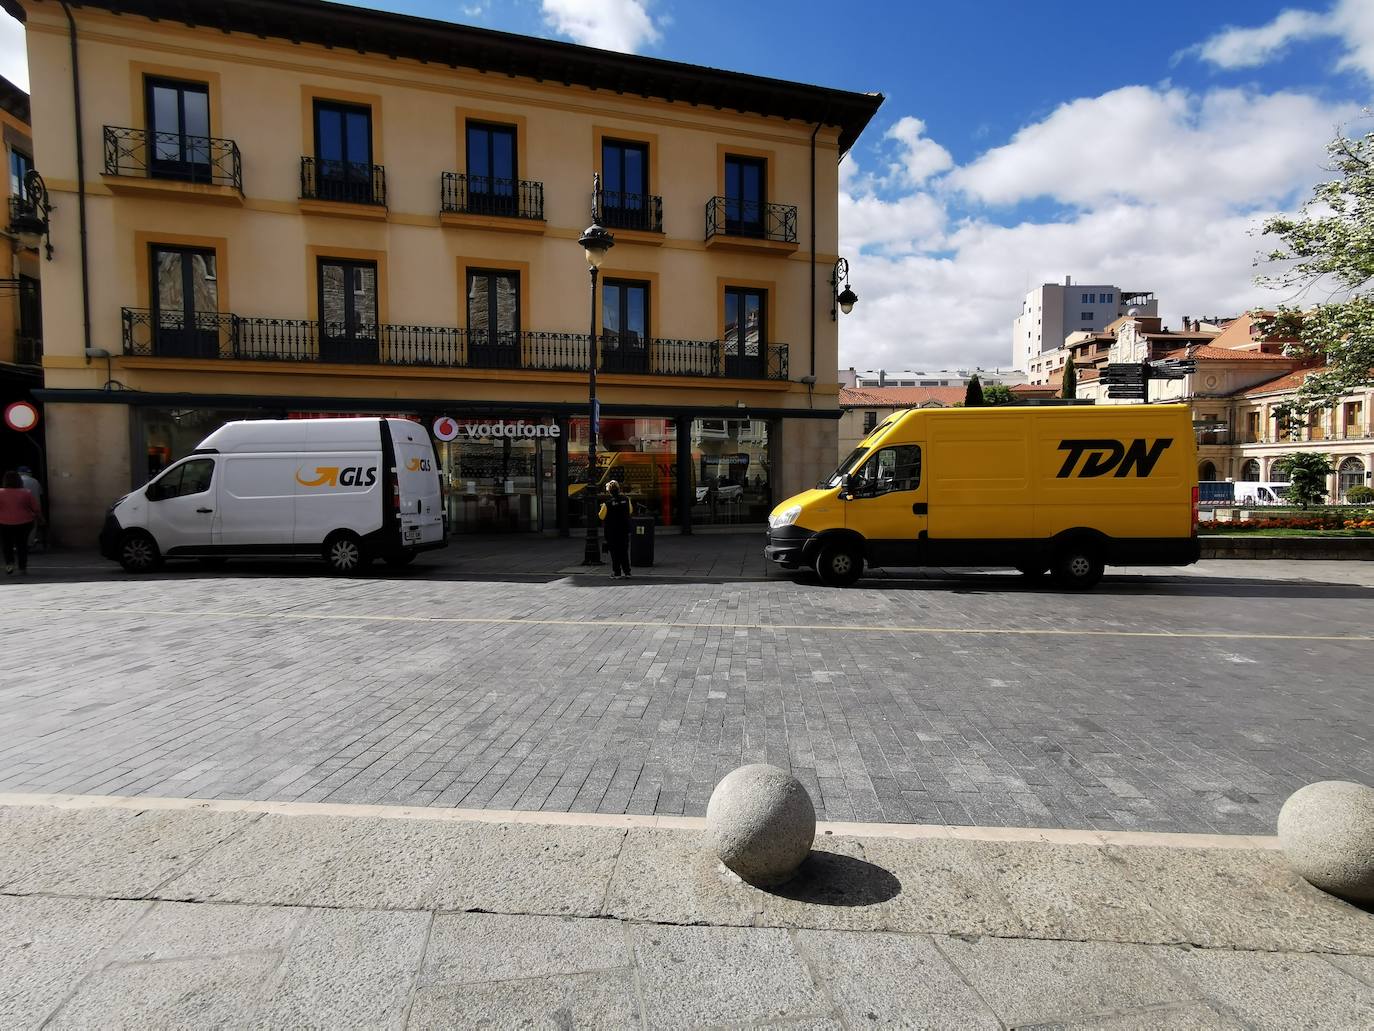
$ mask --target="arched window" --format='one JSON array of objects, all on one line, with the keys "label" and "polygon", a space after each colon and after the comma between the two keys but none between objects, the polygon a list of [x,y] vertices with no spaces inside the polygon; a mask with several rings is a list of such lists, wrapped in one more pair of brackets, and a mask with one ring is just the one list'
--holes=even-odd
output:
[{"label": "arched window", "polygon": [[1243,463],[1241,469],[1240,480],[1244,482],[1261,482],[1261,473],[1260,464],[1257,459],[1249,459]]},{"label": "arched window", "polygon": [[1270,462],[1269,482],[1280,483],[1286,483],[1290,482],[1290,476],[1286,470],[1280,467],[1280,463],[1281,459],[1275,459]]},{"label": "arched window", "polygon": [[1365,481],[1365,471],[1364,464],[1361,459],[1352,456],[1345,459],[1339,464],[1337,472],[1337,495],[1340,500],[1344,500],[1347,493],[1353,487],[1363,485]]},{"label": "arched window", "polygon": [[1199,481],[1204,482],[1217,481],[1216,467],[1212,461],[1206,461],[1201,464],[1198,475]]}]

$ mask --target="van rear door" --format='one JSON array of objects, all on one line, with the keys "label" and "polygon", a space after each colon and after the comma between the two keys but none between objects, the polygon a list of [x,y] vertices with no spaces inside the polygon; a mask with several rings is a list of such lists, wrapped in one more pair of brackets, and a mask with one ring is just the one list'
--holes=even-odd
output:
[{"label": "van rear door", "polygon": [[444,537],[443,510],[437,462],[428,433],[423,426],[403,420],[387,420],[393,443],[399,492],[399,516],[402,546],[409,547],[441,543]]}]

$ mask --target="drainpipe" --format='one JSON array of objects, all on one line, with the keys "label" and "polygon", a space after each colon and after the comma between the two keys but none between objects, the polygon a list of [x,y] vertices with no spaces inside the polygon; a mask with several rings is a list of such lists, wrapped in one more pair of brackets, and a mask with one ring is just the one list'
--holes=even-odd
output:
[{"label": "drainpipe", "polygon": [[80,252],[85,363],[89,365],[92,360],[89,352],[93,348],[90,307],[90,295],[85,180],[83,125],[81,106],[77,29],[75,21],[67,0],[61,0],[61,5],[68,20],[72,68],[77,172],[77,190]]},{"label": "drainpipe", "polygon": [[810,259],[811,266],[810,311],[810,375],[814,384],[816,375],[816,302],[816,278],[817,270],[816,247],[817,236],[816,225],[816,139],[822,123],[818,122],[811,135],[810,146]]}]

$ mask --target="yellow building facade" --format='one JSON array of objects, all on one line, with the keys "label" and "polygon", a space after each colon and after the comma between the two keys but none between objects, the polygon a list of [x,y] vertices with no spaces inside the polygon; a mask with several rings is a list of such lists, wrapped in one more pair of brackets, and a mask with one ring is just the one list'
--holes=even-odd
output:
[{"label": "yellow building facade", "polygon": [[[0,235],[0,327],[0,411],[17,401],[32,401],[32,391],[41,386],[42,335],[41,320],[41,291],[42,241],[25,241],[13,228],[14,220],[30,208],[26,179],[34,166],[28,95],[9,81],[0,77],[0,139],[3,143],[5,169],[4,180],[5,228]],[[43,475],[42,427],[22,434],[0,426],[0,472],[25,465]]]},{"label": "yellow building facade", "polygon": [[[5,0],[26,21],[37,163],[51,192],[54,260],[43,265],[44,387],[53,529],[62,543],[86,543],[109,504],[231,418],[390,413],[417,418],[435,429],[454,530],[568,531],[582,516],[576,499],[588,479],[620,478],[664,526],[761,522],[772,501],[804,487],[834,464],[837,416],[837,326],[830,316],[830,271],[836,261],[838,163],[883,99],[308,0],[248,0],[70,4],[72,18],[53,0]],[[599,217],[616,239],[599,273],[593,339],[589,269],[577,241],[592,212],[593,175],[600,175]],[[610,456],[588,471],[587,365],[596,356],[602,449]]]}]

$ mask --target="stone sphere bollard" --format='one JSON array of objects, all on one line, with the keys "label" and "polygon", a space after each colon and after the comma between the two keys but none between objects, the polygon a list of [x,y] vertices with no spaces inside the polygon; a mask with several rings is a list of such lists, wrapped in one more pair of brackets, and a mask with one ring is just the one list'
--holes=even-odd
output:
[{"label": "stone sphere bollard", "polygon": [[706,828],[713,848],[724,865],[746,881],[758,887],[776,886],[790,879],[809,853],[814,838],[816,822],[814,804],[800,782],[784,770],[765,764],[754,764],[735,769],[718,783],[707,805]]},{"label": "stone sphere bollard", "polygon": [[1338,897],[1357,902],[1374,902],[1374,787],[1343,781],[1324,781],[1307,785],[1290,796],[1281,809],[1277,823],[1278,837],[1283,853],[1294,870],[1311,884]]}]

